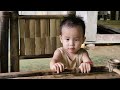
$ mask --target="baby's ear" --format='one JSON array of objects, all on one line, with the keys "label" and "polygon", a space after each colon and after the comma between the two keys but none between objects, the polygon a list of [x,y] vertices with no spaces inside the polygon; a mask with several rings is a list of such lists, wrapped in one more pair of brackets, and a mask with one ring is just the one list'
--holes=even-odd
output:
[{"label": "baby's ear", "polygon": [[62,36],[60,34],[59,37],[62,44]]}]

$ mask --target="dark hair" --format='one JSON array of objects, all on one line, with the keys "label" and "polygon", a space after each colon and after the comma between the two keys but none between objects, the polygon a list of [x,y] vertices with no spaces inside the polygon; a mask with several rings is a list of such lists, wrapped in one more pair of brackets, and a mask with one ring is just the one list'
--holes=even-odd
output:
[{"label": "dark hair", "polygon": [[84,36],[85,34],[85,24],[81,17],[73,15],[68,16],[64,17],[64,18],[60,25],[60,30],[62,30],[62,27],[65,25],[72,27],[77,26],[83,27],[82,28]]}]

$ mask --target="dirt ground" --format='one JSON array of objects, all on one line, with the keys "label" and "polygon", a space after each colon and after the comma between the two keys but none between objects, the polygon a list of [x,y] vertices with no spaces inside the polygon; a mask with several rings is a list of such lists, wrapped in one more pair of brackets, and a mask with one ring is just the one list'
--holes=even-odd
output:
[{"label": "dirt ground", "polygon": [[92,60],[94,61],[95,65],[105,65],[107,60],[112,59],[119,59],[120,61],[120,44],[113,44],[115,45],[111,44],[112,45],[108,44],[110,45],[98,45],[100,46],[96,45],[94,49],[88,49],[88,52]]}]

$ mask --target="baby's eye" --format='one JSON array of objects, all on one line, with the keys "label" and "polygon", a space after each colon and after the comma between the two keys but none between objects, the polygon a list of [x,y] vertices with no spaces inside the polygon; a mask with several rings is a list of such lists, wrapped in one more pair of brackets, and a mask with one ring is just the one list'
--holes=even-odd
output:
[{"label": "baby's eye", "polygon": [[65,39],[68,41],[69,41],[69,39]]},{"label": "baby's eye", "polygon": [[75,41],[79,41],[79,39],[75,39]]}]

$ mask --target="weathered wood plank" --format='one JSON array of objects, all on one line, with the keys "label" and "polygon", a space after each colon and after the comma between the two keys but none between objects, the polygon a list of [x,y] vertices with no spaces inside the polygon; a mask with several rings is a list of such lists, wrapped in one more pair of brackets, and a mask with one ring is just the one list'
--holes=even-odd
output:
[{"label": "weathered wood plank", "polygon": [[25,77],[21,77],[11,78],[14,79],[120,79],[120,78],[117,74],[113,73],[110,73],[106,72],[108,73],[103,73],[99,74],[101,73],[97,73],[93,74],[95,73],[87,74],[76,74],[78,75],[74,74],[64,74],[56,75],[52,75],[38,76]]},{"label": "weathered wood plank", "polygon": [[63,72],[58,74],[53,72],[49,70],[45,71],[45,70],[40,71],[36,71],[22,72],[18,72],[4,73],[0,73],[0,79],[7,79],[12,78],[21,79],[19,78],[24,79],[36,79],[34,78],[38,79],[37,78],[41,79],[43,78],[47,79],[45,78],[54,79],[58,79],[56,78],[61,79],[59,78],[64,79],[103,79],[103,78],[105,79],[118,78],[120,79],[120,76],[118,74],[114,73],[109,73],[107,68],[103,66],[95,66],[97,67],[92,67],[92,69],[90,73],[81,73],[76,70],[66,70]]}]

